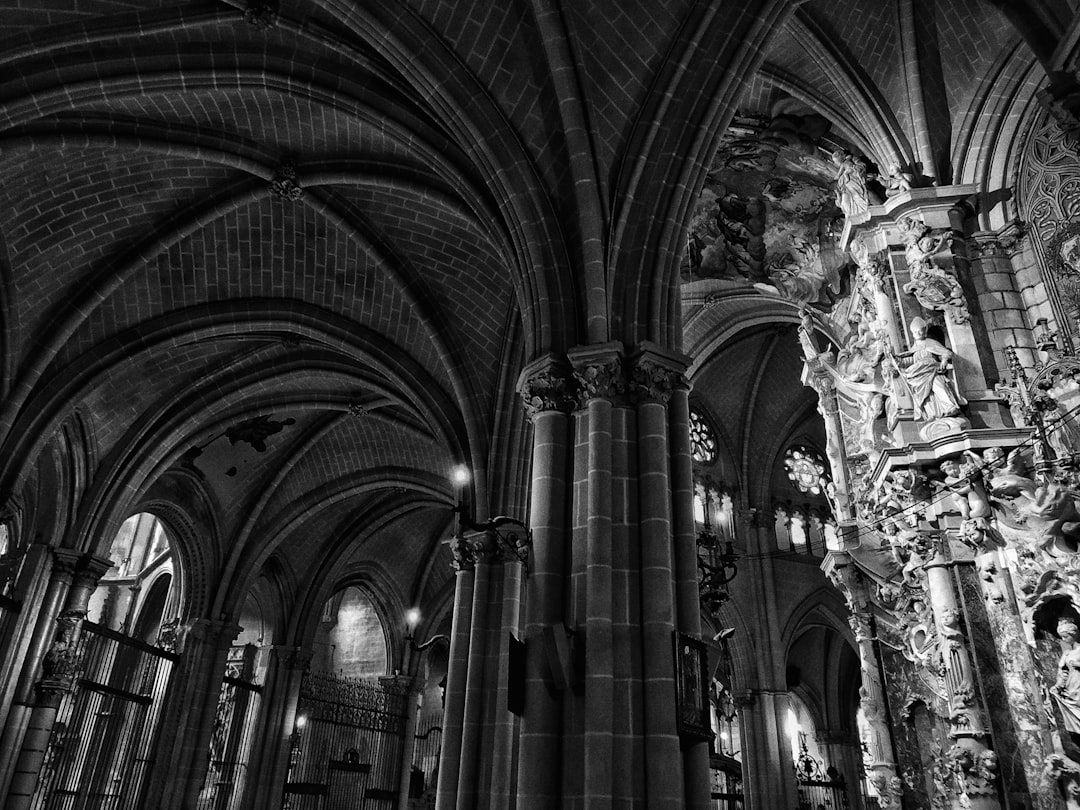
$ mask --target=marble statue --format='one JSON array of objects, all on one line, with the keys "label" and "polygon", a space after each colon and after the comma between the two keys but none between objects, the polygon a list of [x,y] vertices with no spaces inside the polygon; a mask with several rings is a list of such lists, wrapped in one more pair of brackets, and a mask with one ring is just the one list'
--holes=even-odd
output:
[{"label": "marble statue", "polygon": [[1076,620],[1069,617],[1063,617],[1058,621],[1057,632],[1062,653],[1058,663],[1058,678],[1052,690],[1061,711],[1065,730],[1073,737],[1073,741],[1080,744],[1080,644],[1077,639],[1080,634]]},{"label": "marble statue", "polygon": [[952,458],[941,462],[940,469],[945,475],[945,488],[953,493],[953,499],[962,520],[958,538],[981,552],[1002,545],[1000,537],[991,522],[993,514],[981,473],[983,458],[969,452],[965,464]]},{"label": "marble statue", "polygon": [[938,341],[927,337],[927,324],[922,318],[916,317],[909,323],[913,342],[909,351],[897,355],[900,365],[900,371],[910,390],[915,418],[925,420],[930,420],[958,415],[961,406],[945,374],[953,353]]},{"label": "marble statue", "polygon": [[848,219],[859,217],[867,213],[869,206],[869,197],[866,184],[867,172],[865,163],[843,150],[837,150],[832,153],[832,160],[837,168],[837,175],[835,197],[837,205]]},{"label": "marble statue", "polygon": [[892,197],[911,190],[914,184],[915,179],[913,174],[907,172],[903,172],[898,164],[894,163],[889,165],[887,175],[881,179],[885,188],[886,197]]}]

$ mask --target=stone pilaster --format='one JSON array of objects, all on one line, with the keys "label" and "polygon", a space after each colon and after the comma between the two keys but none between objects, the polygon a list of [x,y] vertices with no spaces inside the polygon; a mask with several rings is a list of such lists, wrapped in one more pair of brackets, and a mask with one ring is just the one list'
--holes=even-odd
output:
[{"label": "stone pilaster", "polygon": [[981,232],[973,235],[968,241],[968,250],[971,261],[973,286],[977,295],[996,364],[996,378],[1005,379],[1010,375],[1004,359],[1005,347],[1014,347],[1023,366],[1035,367],[1035,347],[1027,314],[1028,308],[1021,294],[1012,259],[1018,247],[1017,243],[1022,237],[1011,233]]}]

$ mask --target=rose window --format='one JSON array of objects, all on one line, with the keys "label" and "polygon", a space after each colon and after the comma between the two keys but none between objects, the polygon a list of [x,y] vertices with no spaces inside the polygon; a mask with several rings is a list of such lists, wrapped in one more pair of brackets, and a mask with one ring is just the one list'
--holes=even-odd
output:
[{"label": "rose window", "polygon": [[784,464],[788,477],[799,490],[817,495],[821,494],[830,480],[827,471],[826,462],[817,452],[804,446],[794,446],[785,451]]},{"label": "rose window", "polygon": [[690,433],[692,458],[699,463],[710,464],[716,460],[717,452],[717,443],[713,430],[698,411],[690,410]]}]

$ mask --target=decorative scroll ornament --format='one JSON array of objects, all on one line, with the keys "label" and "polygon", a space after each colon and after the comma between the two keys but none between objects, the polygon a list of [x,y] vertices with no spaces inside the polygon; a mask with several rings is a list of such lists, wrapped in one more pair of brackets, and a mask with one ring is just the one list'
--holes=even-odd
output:
[{"label": "decorative scroll ornament", "polygon": [[543,412],[556,411],[566,412],[571,409],[573,402],[571,381],[564,375],[550,369],[546,369],[533,374],[525,379],[521,386],[521,393],[524,409],[531,420]]},{"label": "decorative scroll ornament", "polygon": [[298,181],[296,163],[290,159],[285,159],[279,166],[270,184],[271,193],[276,197],[283,200],[292,201],[299,200],[303,194],[303,190]]},{"label": "decorative scroll ornament", "polygon": [[948,244],[948,235],[935,235],[931,229],[923,223],[911,217],[903,217],[899,223],[901,233],[906,245],[906,257],[911,280],[903,288],[906,293],[913,294],[922,306],[930,310],[945,311],[951,320],[958,324],[967,322],[970,318],[963,292],[956,278],[937,264],[934,258]]}]

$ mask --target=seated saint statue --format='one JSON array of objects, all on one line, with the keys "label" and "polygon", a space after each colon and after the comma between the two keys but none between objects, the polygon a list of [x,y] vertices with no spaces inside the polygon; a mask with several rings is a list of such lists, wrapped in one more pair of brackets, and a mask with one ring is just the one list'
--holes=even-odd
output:
[{"label": "seated saint statue", "polygon": [[912,398],[915,417],[922,420],[930,420],[954,416],[960,412],[959,402],[945,373],[953,353],[938,341],[927,337],[927,324],[922,318],[916,317],[909,323],[913,342],[909,351],[897,355],[901,374],[908,384]]}]

